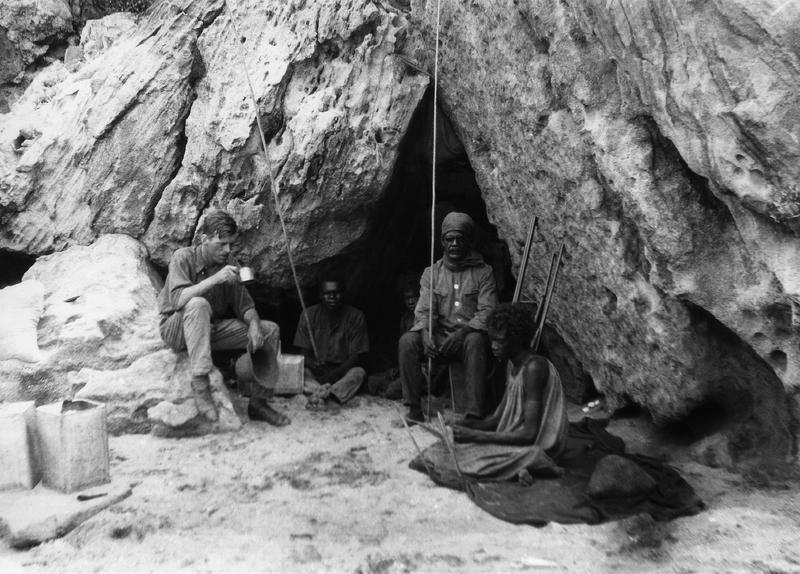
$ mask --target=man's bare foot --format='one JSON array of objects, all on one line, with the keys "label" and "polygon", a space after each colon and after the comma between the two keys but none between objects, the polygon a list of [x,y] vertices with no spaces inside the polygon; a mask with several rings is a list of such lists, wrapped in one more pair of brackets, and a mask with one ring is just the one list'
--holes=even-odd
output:
[{"label": "man's bare foot", "polygon": [[194,404],[201,416],[213,422],[218,420],[218,413],[211,394],[209,384],[209,379],[207,375],[197,376],[192,378],[191,383],[192,390],[194,394]]},{"label": "man's bare foot", "polygon": [[251,399],[248,408],[248,415],[251,420],[263,421],[277,427],[289,425],[292,421],[285,415],[277,411],[273,408],[263,399]]},{"label": "man's bare foot", "polygon": [[529,486],[533,485],[534,481],[533,477],[527,469],[523,469],[518,472],[517,477],[520,483],[524,486]]}]

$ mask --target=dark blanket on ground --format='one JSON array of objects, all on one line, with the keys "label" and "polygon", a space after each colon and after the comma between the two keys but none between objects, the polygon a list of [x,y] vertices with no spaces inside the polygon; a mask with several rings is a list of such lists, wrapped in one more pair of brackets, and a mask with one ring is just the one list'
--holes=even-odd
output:
[{"label": "dark blanket on ground", "polygon": [[[543,526],[549,522],[594,524],[642,513],[650,514],[657,522],[699,513],[705,506],[692,488],[677,471],[653,458],[640,455],[626,454],[623,440],[605,431],[607,421],[585,418],[577,423],[570,423],[569,435],[566,450],[558,461],[565,471],[563,476],[556,478],[536,478],[532,485],[524,486],[517,481],[495,482],[479,482],[468,479],[463,481],[454,473],[439,473],[433,469],[431,478],[439,485],[465,491],[474,503],[497,518],[513,523]],[[635,462],[655,480],[656,486],[647,494],[622,498],[593,498],[587,494],[587,485],[598,461],[608,454],[616,454]],[[426,467],[417,456],[410,464],[411,468],[427,474]]]}]

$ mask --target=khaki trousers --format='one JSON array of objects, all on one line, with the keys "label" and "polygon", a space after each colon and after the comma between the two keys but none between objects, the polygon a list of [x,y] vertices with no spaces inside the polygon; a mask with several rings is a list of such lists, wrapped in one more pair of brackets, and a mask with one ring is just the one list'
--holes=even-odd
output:
[{"label": "khaki trousers", "polygon": [[[209,302],[201,297],[194,297],[180,310],[167,317],[160,325],[160,333],[163,341],[175,351],[188,350],[192,377],[206,375],[213,369],[211,350],[229,350],[246,349],[248,344],[248,324],[238,319],[229,319],[212,321],[212,311]],[[278,325],[269,321],[261,320],[262,330],[265,334],[264,348],[272,350],[277,358],[280,347],[280,334]]]}]

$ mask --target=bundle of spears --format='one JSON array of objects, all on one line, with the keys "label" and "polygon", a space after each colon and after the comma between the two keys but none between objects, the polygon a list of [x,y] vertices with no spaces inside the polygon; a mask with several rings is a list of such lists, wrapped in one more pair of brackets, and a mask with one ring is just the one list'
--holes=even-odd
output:
[{"label": "bundle of spears", "polygon": [[[552,254],[551,263],[547,279],[544,295],[540,302],[535,320],[536,329],[531,344],[532,351],[536,352],[540,344],[547,316],[560,269],[564,248],[563,242],[557,253]],[[530,225],[517,279],[516,286],[512,302],[519,303],[522,292],[522,288],[525,279],[531,246],[539,218],[534,217]]]}]

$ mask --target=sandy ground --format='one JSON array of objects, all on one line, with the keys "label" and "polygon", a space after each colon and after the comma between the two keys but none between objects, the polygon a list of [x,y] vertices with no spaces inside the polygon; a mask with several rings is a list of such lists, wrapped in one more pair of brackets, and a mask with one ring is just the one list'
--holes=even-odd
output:
[{"label": "sandy ground", "polygon": [[[636,519],[596,526],[551,524],[542,528],[509,525],[481,511],[461,493],[441,488],[407,466],[415,451],[404,429],[399,426],[392,402],[357,396],[353,405],[336,412],[307,412],[297,399],[279,402],[293,419],[293,425],[279,430],[262,423],[249,423],[238,433],[180,440],[133,435],[110,438],[113,477],[136,484],[132,496],[89,520],[62,538],[22,552],[0,547],[0,572],[338,572],[361,573],[443,572],[729,572],[800,573],[800,488],[795,481],[756,489],[746,479],[678,457],[671,459],[708,504],[708,511],[653,528]],[[627,439],[631,450],[666,456],[677,451],[654,439],[653,430],[641,419],[615,420],[609,430]],[[433,438],[415,429],[419,443],[428,444]]]}]

